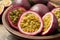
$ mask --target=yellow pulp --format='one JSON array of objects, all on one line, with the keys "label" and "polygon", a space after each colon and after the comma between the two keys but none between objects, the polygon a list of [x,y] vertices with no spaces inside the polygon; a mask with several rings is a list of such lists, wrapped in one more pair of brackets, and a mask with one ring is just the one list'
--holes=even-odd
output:
[{"label": "yellow pulp", "polygon": [[9,17],[10,15],[10,18],[15,25],[17,23],[20,16],[20,14],[21,14],[25,11],[23,9],[19,8],[20,9],[16,9],[10,12]]},{"label": "yellow pulp", "polygon": [[3,5],[0,5],[0,12],[2,12],[4,7]]},{"label": "yellow pulp", "polygon": [[51,22],[51,15],[49,14],[45,16],[43,20],[44,24],[44,31],[43,29],[44,33],[50,26]]},{"label": "yellow pulp", "polygon": [[60,9],[56,10],[55,9],[54,13],[58,20],[58,25],[60,28]]},{"label": "yellow pulp", "polygon": [[30,13],[29,13],[25,15],[22,20],[20,24],[22,29],[23,29],[24,32],[34,32],[38,30],[40,26],[40,21],[38,17],[34,14]]}]

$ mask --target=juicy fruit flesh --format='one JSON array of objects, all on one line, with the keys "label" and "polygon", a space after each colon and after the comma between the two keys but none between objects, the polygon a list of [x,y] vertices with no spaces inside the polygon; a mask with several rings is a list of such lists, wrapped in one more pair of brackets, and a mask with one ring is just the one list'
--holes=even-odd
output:
[{"label": "juicy fruit flesh", "polygon": [[26,32],[31,32],[29,33],[34,32],[38,30],[40,26],[40,22],[38,17],[34,14],[30,13],[29,13],[25,15],[22,20],[20,24],[23,31]]},{"label": "juicy fruit flesh", "polygon": [[58,25],[60,28],[60,9],[56,10],[55,9],[54,13],[58,20]]},{"label": "juicy fruit flesh", "polygon": [[3,5],[0,5],[0,11],[1,13],[3,9]]},{"label": "juicy fruit flesh", "polygon": [[51,18],[51,15],[46,15],[43,20],[44,24],[44,31],[43,29],[44,32],[50,27],[51,21],[50,22]]},{"label": "juicy fruit flesh", "polygon": [[20,9],[16,9],[12,11],[11,11],[9,15],[12,22],[15,24],[17,23],[19,18],[20,14],[22,14],[24,10]]}]

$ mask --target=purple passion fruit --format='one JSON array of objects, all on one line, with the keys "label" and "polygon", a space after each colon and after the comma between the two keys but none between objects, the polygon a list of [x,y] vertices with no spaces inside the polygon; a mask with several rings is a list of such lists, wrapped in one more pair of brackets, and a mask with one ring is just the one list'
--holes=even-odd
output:
[{"label": "purple passion fruit", "polygon": [[27,9],[29,9],[31,6],[28,1],[29,0],[14,0],[14,4],[17,5],[15,4],[25,7]]},{"label": "purple passion fruit", "polygon": [[22,13],[26,11],[23,7],[18,6],[14,7],[16,6],[12,6],[7,12],[7,18],[9,23],[13,28],[18,29],[17,24],[19,19],[22,14]]},{"label": "purple passion fruit", "polygon": [[43,23],[41,18],[36,12],[30,11],[26,11],[28,12],[23,13],[18,23],[19,31],[24,34],[29,35],[35,35],[41,32],[43,28]]},{"label": "purple passion fruit", "polygon": [[47,35],[52,34],[57,28],[57,24],[58,26],[57,22],[58,23],[56,18],[55,15],[54,15],[50,12],[48,13],[47,13],[44,15],[42,19],[43,19],[44,28],[42,34],[43,35]]},{"label": "purple passion fruit", "polygon": [[58,30],[60,33],[60,8],[56,8],[52,10],[52,12],[56,17],[58,21]]},{"label": "purple passion fruit", "polygon": [[33,6],[30,10],[34,11],[38,13],[39,13],[39,14],[42,18],[43,15],[49,11],[48,7],[43,4],[37,4]]}]

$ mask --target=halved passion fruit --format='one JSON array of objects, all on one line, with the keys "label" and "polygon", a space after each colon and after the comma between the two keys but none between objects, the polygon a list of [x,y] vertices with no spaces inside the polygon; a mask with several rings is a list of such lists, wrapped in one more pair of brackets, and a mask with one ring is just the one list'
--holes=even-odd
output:
[{"label": "halved passion fruit", "polygon": [[37,13],[32,11],[27,11],[29,12],[25,12],[24,15],[23,13],[18,23],[19,31],[24,34],[29,35],[35,35],[41,32],[43,28],[43,23],[41,18]]},{"label": "halved passion fruit", "polygon": [[0,16],[4,10],[4,5],[0,4]]},{"label": "halved passion fruit", "polygon": [[56,17],[58,21],[58,27],[59,25],[58,29],[59,33],[60,31],[60,8],[56,8],[52,10],[52,12]]},{"label": "halved passion fruit", "polygon": [[10,0],[2,0],[2,4],[6,7],[10,6],[12,3],[12,1]]},{"label": "halved passion fruit", "polygon": [[27,11],[22,7],[18,6],[13,6],[8,10],[7,14],[7,18],[9,23],[13,28],[18,29],[17,24],[18,21],[23,12]]},{"label": "halved passion fruit", "polygon": [[57,20],[55,16],[50,12],[48,13],[47,13],[43,16],[42,20],[43,18],[44,25],[44,29],[42,33],[42,35],[46,35],[51,34],[57,29],[57,24],[58,26],[57,21]]}]

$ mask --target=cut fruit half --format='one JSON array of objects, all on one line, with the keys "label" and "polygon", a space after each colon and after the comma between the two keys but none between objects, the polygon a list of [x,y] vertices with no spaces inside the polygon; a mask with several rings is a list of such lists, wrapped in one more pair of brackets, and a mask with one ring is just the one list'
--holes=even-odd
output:
[{"label": "cut fruit half", "polygon": [[42,33],[42,35],[46,35],[51,34],[57,29],[57,24],[58,26],[57,22],[58,24],[56,17],[54,15],[54,13],[53,15],[50,11],[49,13],[47,13],[43,16],[42,20],[43,18],[44,25],[44,29]]},{"label": "cut fruit half", "polygon": [[23,13],[18,23],[18,27],[20,32],[27,35],[35,35],[41,32],[42,32],[43,27],[43,23],[41,18],[36,12],[30,11],[26,11],[28,12]]},{"label": "cut fruit half", "polygon": [[56,8],[52,10],[52,12],[56,17],[58,21],[58,27],[59,25],[58,29],[59,33],[60,31],[60,8]]},{"label": "cut fruit half", "polygon": [[18,6],[12,6],[7,12],[7,18],[9,23],[13,28],[18,29],[17,24],[18,21],[23,12],[27,11],[22,7]]},{"label": "cut fruit half", "polygon": [[0,4],[0,16],[4,10],[4,5]]},{"label": "cut fruit half", "polygon": [[2,0],[2,4],[6,7],[10,6],[12,3],[12,1],[10,0]]}]

